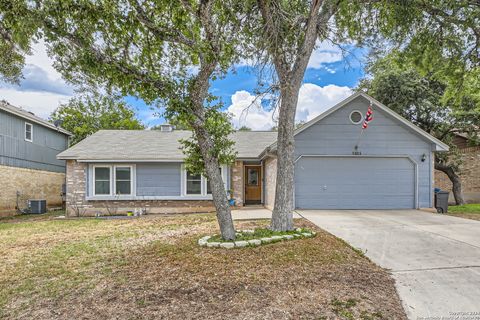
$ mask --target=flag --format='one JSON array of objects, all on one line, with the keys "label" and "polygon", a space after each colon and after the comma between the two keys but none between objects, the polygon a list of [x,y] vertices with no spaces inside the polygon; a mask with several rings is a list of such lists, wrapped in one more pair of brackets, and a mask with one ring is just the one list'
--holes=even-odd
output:
[{"label": "flag", "polygon": [[362,127],[362,129],[364,129],[368,128],[368,124],[373,120],[373,113],[372,106],[370,103],[370,106],[369,106],[366,114],[365,117]]}]

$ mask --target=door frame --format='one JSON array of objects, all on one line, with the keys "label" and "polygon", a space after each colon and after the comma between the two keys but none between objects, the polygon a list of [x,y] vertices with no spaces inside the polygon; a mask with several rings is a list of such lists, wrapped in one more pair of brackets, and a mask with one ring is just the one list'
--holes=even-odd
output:
[{"label": "door frame", "polygon": [[[347,155],[324,155],[307,154],[303,155],[299,155],[294,161],[294,167],[297,163],[302,158],[381,158],[401,158],[409,160],[413,164],[414,170],[414,208],[419,210],[419,198],[418,189],[419,191],[418,182],[418,163],[409,155]],[[293,188],[293,205],[296,209],[295,196],[295,182]],[[296,169],[294,168],[294,176]]]},{"label": "door frame", "polygon": [[260,191],[260,203],[258,203],[263,205],[263,191],[264,193],[263,182],[264,178],[263,177],[263,165],[261,164],[244,164],[243,166],[243,170],[242,174],[243,174],[242,178],[243,182],[243,191],[244,199],[243,204],[244,206],[251,205],[256,205],[254,204],[247,204],[246,201],[247,201],[246,196],[246,186],[247,182],[245,178],[246,176],[246,168],[249,167],[260,167],[260,171],[259,169],[260,175],[259,183]]}]

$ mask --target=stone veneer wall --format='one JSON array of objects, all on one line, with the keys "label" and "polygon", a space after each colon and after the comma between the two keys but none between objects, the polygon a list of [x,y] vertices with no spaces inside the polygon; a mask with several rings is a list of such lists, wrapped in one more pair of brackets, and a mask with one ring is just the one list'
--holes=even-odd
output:
[{"label": "stone veneer wall", "polygon": [[231,188],[233,192],[233,197],[236,201],[236,206],[243,206],[244,202],[244,170],[243,161],[235,161],[235,162],[231,167]]},{"label": "stone veneer wall", "polygon": [[264,177],[265,181],[264,200],[264,205],[269,209],[273,209],[275,198],[276,175],[277,173],[277,159],[269,157],[265,160],[264,165]]},{"label": "stone veneer wall", "polygon": [[207,212],[216,211],[211,200],[116,200],[112,201],[96,200],[86,200],[86,186],[87,164],[78,162],[74,160],[67,160],[67,174],[66,178],[67,188],[67,215],[71,216],[82,215],[94,215],[97,213],[105,214],[112,213],[122,214],[135,209],[146,209],[148,213],[160,213],[164,214],[177,213],[188,213]]},{"label": "stone veneer wall", "polygon": [[[462,169],[461,178],[464,195],[466,201],[480,203],[480,147],[471,147],[461,149],[463,162]],[[440,171],[435,170],[435,187],[450,191],[452,190],[452,185],[447,175]],[[450,194],[450,202],[454,202],[453,194]]]},{"label": "stone veneer wall", "polygon": [[17,191],[19,191],[21,201],[25,201],[29,199],[46,199],[48,207],[62,207],[62,199],[61,195],[62,189],[62,184],[65,183],[65,174],[63,173],[46,171],[0,165],[0,215],[14,215],[16,212]]}]

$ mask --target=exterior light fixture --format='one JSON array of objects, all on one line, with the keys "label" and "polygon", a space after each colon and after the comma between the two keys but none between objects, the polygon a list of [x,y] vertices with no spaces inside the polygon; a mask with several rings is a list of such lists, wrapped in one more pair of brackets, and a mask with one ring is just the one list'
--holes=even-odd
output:
[{"label": "exterior light fixture", "polygon": [[421,161],[424,162],[425,162],[426,158],[426,154],[424,153],[421,158]]}]

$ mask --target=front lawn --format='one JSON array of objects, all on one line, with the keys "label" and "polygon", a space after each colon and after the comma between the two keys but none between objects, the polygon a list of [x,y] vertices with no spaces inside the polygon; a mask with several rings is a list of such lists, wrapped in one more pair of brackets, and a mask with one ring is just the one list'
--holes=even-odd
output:
[{"label": "front lawn", "polygon": [[449,206],[448,210],[448,214],[455,216],[471,219],[478,220],[480,220],[480,204],[465,204],[467,205],[455,206]]},{"label": "front lawn", "polygon": [[[318,231],[315,238],[288,241],[252,248],[230,250],[199,247],[196,242],[201,236],[218,232],[214,214],[174,216],[148,216],[137,219],[110,220],[89,218],[79,219],[56,219],[52,216],[0,220],[0,319],[189,319],[299,319],[406,319],[392,281],[388,273],[333,236],[300,219],[295,221],[296,226]],[[267,226],[268,220],[236,222],[237,229],[250,229]]]}]

